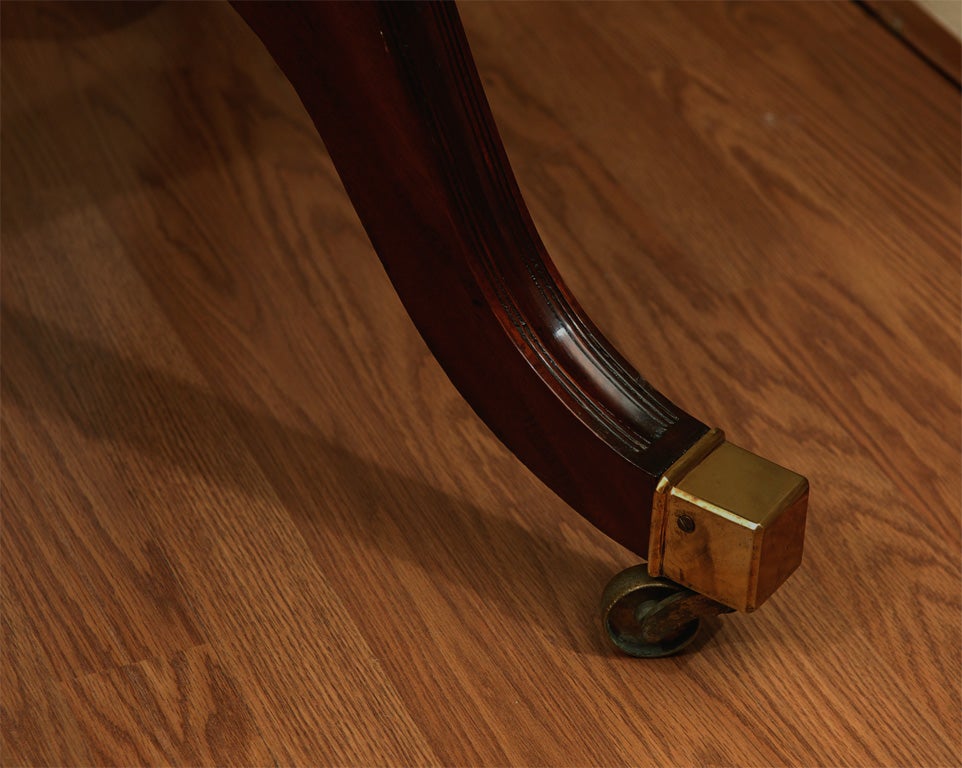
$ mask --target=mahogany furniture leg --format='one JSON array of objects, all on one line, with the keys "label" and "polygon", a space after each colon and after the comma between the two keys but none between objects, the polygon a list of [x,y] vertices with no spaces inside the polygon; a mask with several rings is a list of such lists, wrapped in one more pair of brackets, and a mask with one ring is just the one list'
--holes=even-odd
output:
[{"label": "mahogany furniture leg", "polygon": [[806,479],[736,447],[660,394],[606,341],[569,292],[546,253],[522,199],[493,120],[454,3],[251,3],[237,2],[234,7],[258,35],[294,87],[318,129],[363,224],[408,313],[455,386],[489,427],[542,481],[595,526],[649,562],[614,579],[604,595],[605,623],[615,643],[631,654],[646,656],[674,653],[694,636],[700,616],[732,609],[754,610],[800,563],[808,492]]}]

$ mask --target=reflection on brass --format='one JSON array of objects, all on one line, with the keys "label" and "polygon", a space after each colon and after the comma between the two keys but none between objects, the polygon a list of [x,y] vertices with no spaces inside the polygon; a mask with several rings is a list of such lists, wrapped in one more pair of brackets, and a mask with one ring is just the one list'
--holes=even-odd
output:
[{"label": "reflection on brass", "polygon": [[622,571],[609,582],[603,594],[602,611],[604,626],[613,643],[621,650],[632,656],[652,658],[671,655],[683,649],[697,636],[701,618],[731,611],[727,607],[670,581],[651,577],[643,564]]},{"label": "reflection on brass", "polygon": [[808,496],[808,481],[803,477],[726,441],[721,430],[712,430],[664,473],[654,494],[648,569],[652,576],[663,576],[736,610],[751,611],[758,608],[801,563]]}]

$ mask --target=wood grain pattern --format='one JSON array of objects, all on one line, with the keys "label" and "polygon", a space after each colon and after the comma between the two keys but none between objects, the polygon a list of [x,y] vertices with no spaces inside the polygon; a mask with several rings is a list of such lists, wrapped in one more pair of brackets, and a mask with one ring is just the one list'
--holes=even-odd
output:
[{"label": "wood grain pattern", "polygon": [[454,390],[407,319],[296,96],[252,35],[226,5],[169,5],[129,8],[2,4],[3,321],[2,760],[5,765],[276,763],[343,765],[958,765],[960,710],[959,95],[849,4],[464,4],[461,13],[506,147],[547,249],[598,326],[676,402],[812,479],[813,495],[804,566],[757,615],[721,619],[693,653],[642,665],[607,648],[594,612],[604,581],[634,559],[549,493],[488,432]]}]

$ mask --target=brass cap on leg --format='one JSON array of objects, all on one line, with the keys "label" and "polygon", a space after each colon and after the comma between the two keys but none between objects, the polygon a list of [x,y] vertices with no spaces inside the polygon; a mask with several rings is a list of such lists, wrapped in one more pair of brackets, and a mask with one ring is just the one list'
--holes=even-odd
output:
[{"label": "brass cap on leg", "polygon": [[760,606],[801,563],[809,488],[806,478],[726,441],[721,430],[711,430],[664,473],[654,495],[648,566],[651,576],[664,576],[736,610],[751,611]]}]

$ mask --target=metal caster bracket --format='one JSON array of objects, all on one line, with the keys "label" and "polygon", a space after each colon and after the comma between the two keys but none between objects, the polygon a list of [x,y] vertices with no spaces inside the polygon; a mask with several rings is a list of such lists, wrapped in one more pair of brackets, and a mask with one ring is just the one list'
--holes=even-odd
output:
[{"label": "metal caster bracket", "polygon": [[637,565],[620,572],[606,585],[602,600],[602,614],[604,626],[612,643],[626,654],[637,657],[652,658],[670,656],[684,649],[697,637],[703,618],[733,611],[732,609],[669,580],[650,576],[646,565]]},{"label": "metal caster bracket", "polygon": [[602,611],[604,625],[614,645],[631,656],[665,657],[684,649],[697,634],[702,617],[735,611],[755,611],[801,563],[808,498],[807,479],[725,441],[721,430],[711,430],[668,469],[657,485],[653,500],[648,565],[631,567],[614,577],[603,592]]}]

